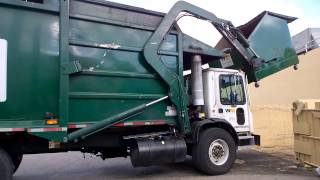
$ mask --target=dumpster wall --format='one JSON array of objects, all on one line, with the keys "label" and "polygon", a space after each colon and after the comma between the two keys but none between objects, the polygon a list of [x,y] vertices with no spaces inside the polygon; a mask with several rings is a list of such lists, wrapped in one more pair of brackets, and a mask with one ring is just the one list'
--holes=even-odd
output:
[{"label": "dumpster wall", "polygon": [[[294,142],[294,150],[296,154],[296,157],[299,162],[303,164],[307,164],[315,166],[320,166],[320,111],[320,107],[318,110],[318,104],[320,104],[320,99],[316,103],[314,102],[305,103],[303,110],[297,110],[297,103],[303,103],[298,101],[295,105],[294,103],[293,116],[293,120]],[[307,105],[312,103],[314,105]],[[315,107],[312,109],[308,107]]]}]

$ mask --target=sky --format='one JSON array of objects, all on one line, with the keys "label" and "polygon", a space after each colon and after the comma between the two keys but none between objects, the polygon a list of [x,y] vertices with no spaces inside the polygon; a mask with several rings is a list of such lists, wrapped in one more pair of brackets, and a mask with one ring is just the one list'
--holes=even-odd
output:
[{"label": "sky", "polygon": [[[213,13],[218,17],[223,19],[230,20],[236,26],[244,24],[265,10],[298,18],[299,19],[289,24],[289,29],[292,36],[310,27],[320,27],[320,0],[186,0],[186,1],[198,6]],[[218,33],[209,23],[197,20],[190,17],[186,17],[181,19],[178,23],[183,32],[196,38],[210,45],[214,46],[221,36]],[[130,5],[161,12],[167,13],[177,0],[107,0],[129,5]]]}]

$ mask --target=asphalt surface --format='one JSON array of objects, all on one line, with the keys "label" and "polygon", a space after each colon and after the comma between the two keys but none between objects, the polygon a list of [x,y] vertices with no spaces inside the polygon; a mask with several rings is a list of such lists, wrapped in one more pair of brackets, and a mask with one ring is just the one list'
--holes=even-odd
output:
[{"label": "asphalt surface", "polygon": [[225,175],[215,176],[207,176],[198,171],[193,168],[191,159],[189,158],[183,163],[174,164],[159,166],[137,168],[133,168],[129,159],[121,158],[111,159],[104,161],[99,158],[92,156],[86,154],[84,159],[82,153],[74,152],[53,154],[31,155],[25,156],[19,169],[15,175],[13,180],[96,180],[119,179],[208,179],[212,180],[216,179],[223,180],[268,180],[272,179],[279,180],[320,180],[313,171],[297,166],[294,161],[286,158],[281,158],[253,150],[243,150],[238,153],[238,158],[231,171]]}]

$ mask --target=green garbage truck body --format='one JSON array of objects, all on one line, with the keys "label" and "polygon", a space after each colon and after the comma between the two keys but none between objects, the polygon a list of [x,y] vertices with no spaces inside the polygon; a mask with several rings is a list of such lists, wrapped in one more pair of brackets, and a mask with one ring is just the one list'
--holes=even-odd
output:
[{"label": "green garbage truck body", "polygon": [[[296,18],[289,17],[269,12],[264,12],[245,25],[238,28],[234,27],[231,22],[218,18],[211,13],[185,2],[179,2],[166,14],[101,0],[0,0],[0,156],[10,158],[0,158],[0,177],[9,179],[20,164],[23,154],[75,151],[97,154],[104,158],[131,156],[133,166],[144,166],[163,163],[184,161],[186,154],[193,155],[196,167],[208,174],[220,174],[229,171],[235,157],[235,151],[238,146],[254,144],[255,140],[252,134],[252,118],[250,114],[246,84],[259,80],[290,66],[298,64],[298,59],[293,49],[287,24]],[[178,26],[177,21],[182,12],[210,22],[221,33],[223,37],[216,47],[209,46],[183,33]],[[201,66],[208,63],[210,68],[202,71]],[[191,70],[191,75],[183,75],[186,70]],[[198,163],[206,158],[208,163]],[[207,151],[216,153],[202,153]],[[226,97],[222,98],[223,91]]]}]

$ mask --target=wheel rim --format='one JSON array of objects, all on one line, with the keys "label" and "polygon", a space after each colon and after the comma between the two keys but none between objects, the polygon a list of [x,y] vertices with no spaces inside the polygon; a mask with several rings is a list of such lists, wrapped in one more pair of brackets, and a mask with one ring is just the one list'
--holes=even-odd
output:
[{"label": "wheel rim", "polygon": [[223,165],[228,160],[229,154],[229,149],[228,145],[225,141],[221,139],[218,139],[214,141],[210,144],[209,151],[209,157],[211,162],[216,165]]}]

